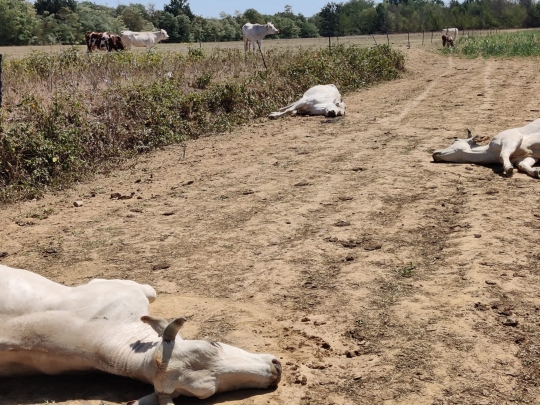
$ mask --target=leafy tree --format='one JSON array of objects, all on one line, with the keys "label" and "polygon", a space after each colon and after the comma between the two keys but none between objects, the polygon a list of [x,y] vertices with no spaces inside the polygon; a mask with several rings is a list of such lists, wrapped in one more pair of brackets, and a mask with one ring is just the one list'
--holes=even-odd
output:
[{"label": "leafy tree", "polygon": [[325,5],[319,13],[321,20],[320,32],[322,36],[328,36],[326,37],[336,36],[339,34],[340,26],[340,13],[343,5],[332,2]]},{"label": "leafy tree", "polygon": [[13,45],[23,45],[28,44],[34,41],[34,32],[38,23],[34,7],[29,3],[23,0],[0,0],[0,46]]},{"label": "leafy tree", "polygon": [[176,17],[180,15],[186,15],[191,21],[195,17],[192,12],[187,1],[183,0],[170,0],[169,4],[164,6],[164,11],[169,13]]},{"label": "leafy tree", "polygon": [[37,14],[42,15],[46,12],[50,14],[56,14],[63,8],[67,8],[74,12],[76,11],[77,5],[76,0],[36,0],[34,4]]}]

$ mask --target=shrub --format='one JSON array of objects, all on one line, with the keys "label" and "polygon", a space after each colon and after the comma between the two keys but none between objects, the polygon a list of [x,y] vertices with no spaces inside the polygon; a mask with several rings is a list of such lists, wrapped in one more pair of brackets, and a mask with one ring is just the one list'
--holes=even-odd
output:
[{"label": "shrub", "polygon": [[346,92],[398,77],[404,68],[404,56],[384,45],[368,49],[340,46],[332,50],[307,50],[272,52],[267,55],[268,70],[260,70],[260,60],[253,54],[244,62],[244,55],[236,50],[218,49],[210,52],[192,48],[186,56],[178,53],[143,53],[81,54],[74,48],[58,54],[35,53],[25,58],[8,60],[4,68],[5,103],[0,115],[0,200],[6,201],[27,197],[34,197],[49,187],[59,188],[81,179],[101,168],[109,168],[120,159],[161,146],[197,137],[202,134],[223,132],[257,117],[262,117],[279,107],[294,100],[313,85],[333,83]]}]

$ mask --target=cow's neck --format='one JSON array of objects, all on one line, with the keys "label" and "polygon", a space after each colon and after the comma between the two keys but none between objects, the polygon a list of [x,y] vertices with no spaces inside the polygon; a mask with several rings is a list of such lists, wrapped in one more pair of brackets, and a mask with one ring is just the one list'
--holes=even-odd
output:
[{"label": "cow's neck", "polygon": [[498,162],[500,153],[489,148],[490,145],[480,145],[472,147],[470,150],[462,151],[465,157],[464,161],[472,163],[489,163]]},{"label": "cow's neck", "polygon": [[152,383],[155,370],[154,352],[160,341],[156,333],[147,325],[142,323],[140,324],[129,324],[117,327],[108,334],[103,334],[96,343],[99,351],[100,363],[99,367],[102,371],[137,379],[148,383]]}]

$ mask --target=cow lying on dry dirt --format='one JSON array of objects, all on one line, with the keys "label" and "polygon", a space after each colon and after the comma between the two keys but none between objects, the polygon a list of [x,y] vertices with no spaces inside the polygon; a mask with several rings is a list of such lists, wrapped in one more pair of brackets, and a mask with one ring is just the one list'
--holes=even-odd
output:
[{"label": "cow lying on dry dirt", "polygon": [[538,119],[525,126],[506,130],[501,132],[491,139],[490,144],[482,146],[475,143],[475,139],[471,135],[466,139],[456,139],[452,145],[445,149],[433,152],[433,161],[438,162],[477,163],[502,163],[507,177],[512,177],[514,168],[514,164],[520,170],[535,178],[540,178],[540,170],[531,168],[540,158],[540,119]]},{"label": "cow lying on dry dirt", "polygon": [[336,86],[332,84],[326,85],[318,85],[311,88],[304,93],[303,97],[297,101],[282,108],[277,112],[272,112],[268,118],[277,118],[288,114],[293,115],[299,114],[302,115],[323,115],[331,117],[341,116],[345,115],[345,109],[346,107]]},{"label": "cow lying on dry dirt", "polygon": [[95,279],[86,284],[74,287],[63,286],[31,272],[0,265],[0,373],[0,377],[41,373],[48,374],[81,371],[101,371],[134,378],[154,385],[155,392],[129,404],[150,405],[173,405],[172,398],[183,395],[207,398],[215,393],[244,388],[266,388],[277,386],[281,376],[281,366],[276,357],[268,354],[254,354],[226,344],[200,340],[183,340],[177,334],[186,318],[179,318],[169,323],[166,319],[148,316],[149,303],[155,300],[157,294],[151,286],[125,280],[109,280]]}]

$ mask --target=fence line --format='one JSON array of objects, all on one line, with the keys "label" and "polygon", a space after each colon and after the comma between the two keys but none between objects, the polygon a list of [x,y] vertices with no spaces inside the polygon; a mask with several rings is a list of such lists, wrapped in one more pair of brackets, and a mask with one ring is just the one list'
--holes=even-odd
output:
[{"label": "fence line", "polygon": [[[420,32],[389,33],[338,37],[301,38],[291,39],[272,39],[268,37],[263,41],[262,52],[285,48],[294,49],[300,47],[328,48],[330,41],[330,47],[340,44],[349,45],[356,45],[362,47],[373,47],[374,43],[381,44],[385,43],[398,47],[409,47],[421,46],[424,33]],[[212,49],[216,48],[225,49],[229,48],[243,50],[243,41],[234,41],[232,42],[220,42],[182,43],[169,43],[163,42],[157,45],[157,50],[168,51],[186,52],[189,48],[198,46],[204,49]],[[56,52],[71,48],[70,45],[52,45],[46,46],[0,47],[0,53],[10,57],[27,55],[33,51]],[[462,30],[459,37],[472,36],[484,36],[496,33],[511,32],[522,32],[530,29],[521,29],[498,30]],[[429,46],[439,46],[441,42],[437,31],[431,31],[431,43],[423,42]],[[133,49],[133,52],[146,52],[146,48]],[[81,52],[85,51],[85,45],[80,45]]]}]

